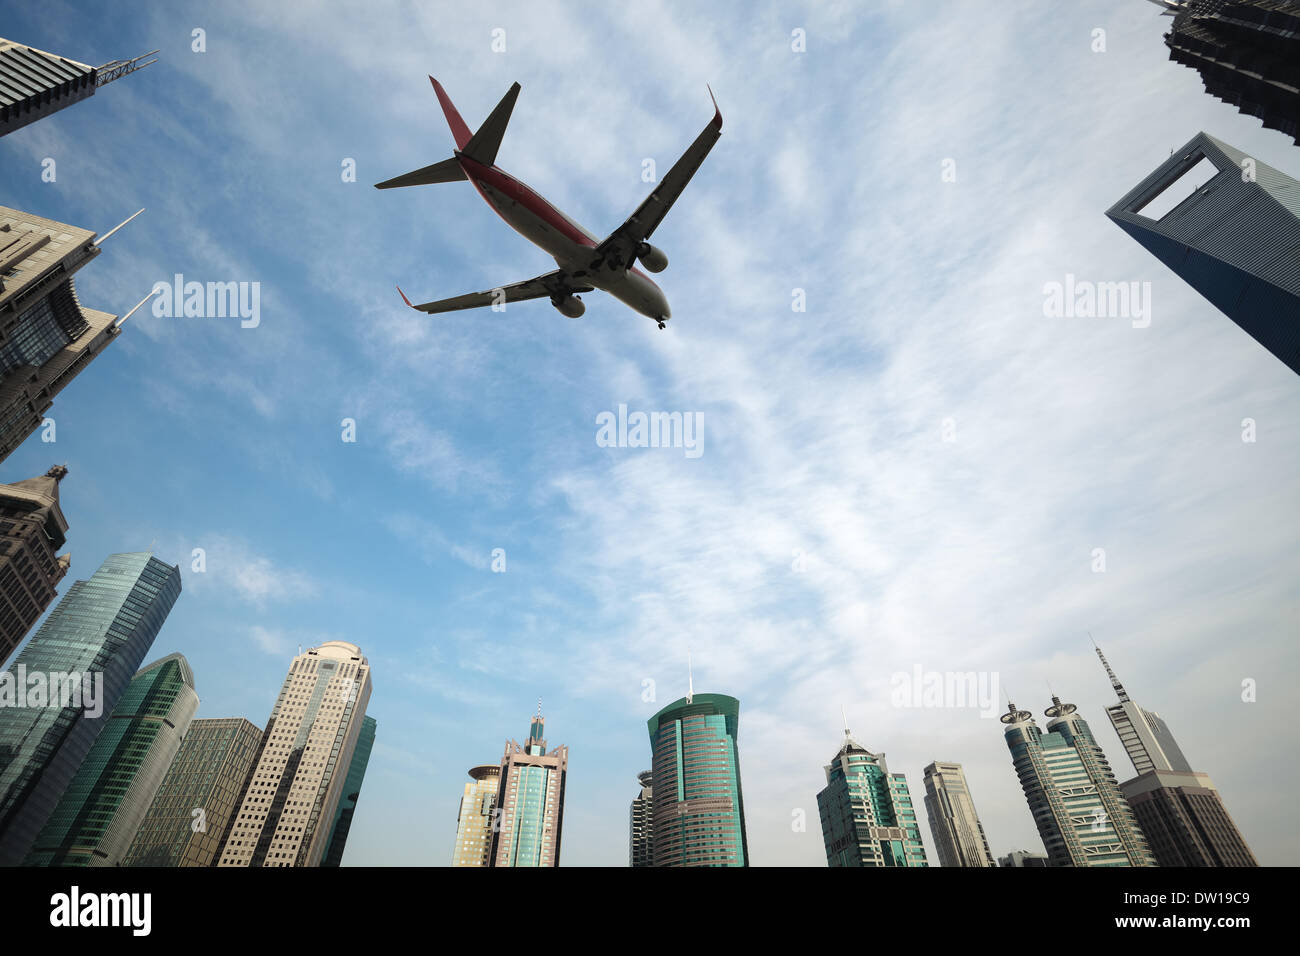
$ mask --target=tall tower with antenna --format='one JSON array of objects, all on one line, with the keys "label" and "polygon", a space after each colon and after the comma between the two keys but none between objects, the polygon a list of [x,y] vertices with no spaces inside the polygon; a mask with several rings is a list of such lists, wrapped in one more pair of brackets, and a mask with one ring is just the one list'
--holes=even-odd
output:
[{"label": "tall tower with antenna", "polygon": [[1140,774],[1153,770],[1163,770],[1189,773],[1193,770],[1175,741],[1169,728],[1157,713],[1145,710],[1132,701],[1099,647],[1094,643],[1095,651],[1103,666],[1120,702],[1106,708],[1107,714],[1136,771]]}]

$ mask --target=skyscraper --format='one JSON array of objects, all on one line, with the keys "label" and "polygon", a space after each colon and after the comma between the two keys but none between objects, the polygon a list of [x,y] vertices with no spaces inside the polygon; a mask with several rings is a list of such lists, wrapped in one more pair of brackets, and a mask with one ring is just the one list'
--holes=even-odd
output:
[{"label": "skyscraper", "polygon": [[498,822],[492,835],[491,866],[499,867],[559,866],[568,753],[567,746],[560,746],[548,754],[539,702],[538,712],[531,722],[529,737],[523,746],[512,740],[507,742],[501,765],[496,816]]},{"label": "skyscraper", "polygon": [[1174,17],[1171,31],[1164,36],[1172,60],[1199,71],[1207,92],[1247,114],[1261,119],[1265,127],[1291,135],[1300,146],[1300,4],[1295,0],[1154,0]]},{"label": "skyscraper", "polygon": [[998,863],[999,867],[1014,868],[1046,868],[1049,863],[1048,857],[1044,854],[1029,851],[1017,850],[999,858]]},{"label": "skyscraper", "polygon": [[370,666],[357,645],[342,641],[329,641],[295,656],[268,721],[258,761],[217,864],[223,867],[260,867],[319,866],[332,833],[332,824],[344,794],[345,776],[353,758],[371,691]]},{"label": "skyscraper", "polygon": [[263,732],[244,718],[194,719],[123,859],[123,866],[158,867],[207,867],[214,863],[242,797],[260,748]]},{"label": "skyscraper", "polygon": [[905,775],[889,773],[884,753],[872,753],[855,740],[846,726],[842,745],[825,769],[827,784],[816,796],[828,867],[928,867],[917,819]]},{"label": "skyscraper", "polygon": [[[0,676],[0,865],[17,865],[22,861],[85,758],[154,641],[181,590],[180,570],[146,553],[112,554],[88,580],[74,583],[6,673]],[[42,706],[32,700],[36,687],[47,688],[50,701],[60,706]]]},{"label": "skyscraper", "polygon": [[0,137],[61,109],[92,96],[99,87],[156,61],[145,59],[157,51],[127,60],[116,60],[97,68],[9,40],[0,37]]},{"label": "skyscraper", "polygon": [[1039,729],[1030,712],[1016,709],[1013,703],[1000,719],[1006,726],[1005,737],[1021,784],[1052,866],[1154,866],[1155,860],[1131,810],[1120,791],[1104,754],[1073,704],[1064,704],[1054,695],[1046,734]]},{"label": "skyscraper", "polygon": [[647,722],[652,754],[653,858],[655,867],[743,867],[749,864],[737,741],[739,701],[731,696],[692,693],[660,710]]},{"label": "skyscraper", "polygon": [[637,775],[641,788],[639,794],[631,803],[629,815],[629,866],[634,867],[649,867],[654,865],[653,848],[653,771],[643,771]]},{"label": "skyscraper", "polygon": [[1227,811],[1218,792],[1208,775],[1193,771],[1167,727],[1157,714],[1144,710],[1132,701],[1099,647],[1095,648],[1120,702],[1106,711],[1139,776],[1119,785],[1131,807],[1160,866],[1257,866],[1257,861]]},{"label": "skyscraper", "polygon": [[988,842],[974,806],[961,765],[956,763],[943,763],[936,761],[924,768],[925,800],[926,810],[941,867],[991,867],[995,865]]},{"label": "skyscraper", "polygon": [[56,595],[56,587],[69,569],[69,555],[57,556],[55,552],[64,545],[68,524],[61,511],[59,499],[59,482],[68,471],[63,466],[54,466],[43,476],[0,486],[0,663],[6,661]]},{"label": "skyscraper", "polygon": [[493,764],[474,767],[469,770],[470,782],[465,784],[458,812],[456,839],[452,867],[487,867],[491,865],[492,836],[494,827],[494,814],[501,776],[501,765]]},{"label": "skyscraper", "polygon": [[97,240],[93,232],[0,206],[0,462],[40,426],[56,395],[116,338],[129,313],[119,321],[115,315],[84,308],[78,302],[72,275],[100,253],[100,244],[112,232]]},{"label": "skyscraper", "polygon": [[331,836],[321,863],[325,867],[336,867],[340,866],[376,734],[377,721],[369,716],[364,716],[361,730],[344,785],[343,794],[336,812]]},{"label": "skyscraper", "polygon": [[1199,133],[1107,211],[1108,217],[1293,371],[1300,375],[1300,261],[1293,253],[1300,240],[1300,182],[1204,133]]},{"label": "skyscraper", "polygon": [[140,670],[133,679],[37,838],[24,863],[30,866],[120,866],[178,750],[199,703],[188,662],[181,654],[171,654]]}]

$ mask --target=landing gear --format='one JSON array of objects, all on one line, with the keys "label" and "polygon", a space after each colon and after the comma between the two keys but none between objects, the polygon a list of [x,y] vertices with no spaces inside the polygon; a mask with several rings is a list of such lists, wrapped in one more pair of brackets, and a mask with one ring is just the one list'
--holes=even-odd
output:
[{"label": "landing gear", "polygon": [[666,323],[662,320],[658,320],[658,327],[661,331],[666,328]]}]

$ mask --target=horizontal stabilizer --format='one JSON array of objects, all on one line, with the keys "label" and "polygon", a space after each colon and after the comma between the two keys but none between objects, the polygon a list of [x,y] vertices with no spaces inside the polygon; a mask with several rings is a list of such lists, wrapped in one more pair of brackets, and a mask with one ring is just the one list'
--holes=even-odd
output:
[{"label": "horizontal stabilizer", "polygon": [[520,84],[515,82],[489,116],[462,148],[462,152],[477,162],[489,167],[493,165],[520,90]]},{"label": "horizontal stabilizer", "polygon": [[457,158],[453,157],[377,184],[376,188],[383,189],[410,186],[453,182],[466,180],[467,177]]}]

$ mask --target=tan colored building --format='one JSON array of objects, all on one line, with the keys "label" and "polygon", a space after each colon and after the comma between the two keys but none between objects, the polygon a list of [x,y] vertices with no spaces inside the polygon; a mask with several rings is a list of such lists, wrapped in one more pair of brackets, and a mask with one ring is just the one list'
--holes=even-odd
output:
[{"label": "tan colored building", "polygon": [[464,790],[458,813],[457,831],[452,863],[453,867],[489,867],[493,828],[494,810],[498,793],[501,770],[500,765],[482,765],[470,769],[469,774],[472,780],[464,785]]},{"label": "tan colored building", "polygon": [[56,587],[69,570],[69,555],[56,556],[56,551],[64,545],[68,524],[61,511],[59,500],[59,482],[68,471],[63,466],[54,466],[43,476],[0,486],[0,664],[7,660],[56,595]]},{"label": "tan colored building", "polygon": [[217,865],[224,867],[319,866],[332,834],[332,828],[361,729],[371,690],[370,667],[356,644],[331,640],[298,655],[291,666],[264,733],[262,751]]}]

